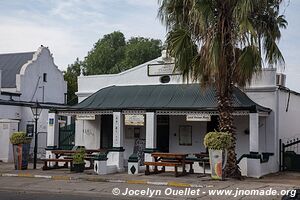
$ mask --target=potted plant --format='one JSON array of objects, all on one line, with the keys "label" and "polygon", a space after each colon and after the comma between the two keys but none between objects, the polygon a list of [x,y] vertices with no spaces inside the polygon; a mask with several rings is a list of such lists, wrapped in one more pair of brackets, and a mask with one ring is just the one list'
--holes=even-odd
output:
[{"label": "potted plant", "polygon": [[14,132],[10,138],[10,141],[13,145],[13,150],[15,169],[18,170],[24,170],[28,168],[28,164],[29,154],[30,148],[31,138],[27,136],[25,132]]},{"label": "potted plant", "polygon": [[214,131],[216,132],[210,132],[205,135],[204,142],[205,147],[209,149],[209,154],[211,170],[211,177],[214,179],[220,180],[224,180],[224,173],[223,173],[227,160],[227,150],[232,144],[232,138],[230,134],[225,132],[220,132]]},{"label": "potted plant", "polygon": [[85,148],[79,148],[73,156],[73,170],[78,173],[79,172],[83,172],[85,167],[84,156],[85,158]]}]

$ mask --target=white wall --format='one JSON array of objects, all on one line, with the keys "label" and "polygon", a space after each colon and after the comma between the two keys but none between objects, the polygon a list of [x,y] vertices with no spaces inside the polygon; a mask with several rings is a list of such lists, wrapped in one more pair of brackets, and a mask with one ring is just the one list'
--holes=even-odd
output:
[{"label": "white wall", "polygon": [[[288,97],[289,93],[285,91],[279,90],[279,114],[280,112],[279,119],[279,138],[280,138],[285,142],[288,140],[295,138],[300,138],[300,123],[296,123],[299,118],[300,114],[300,96],[292,93],[290,95],[290,100],[288,104]],[[286,111],[287,105],[288,107],[288,111]]]},{"label": "white wall", "polygon": [[[135,126],[125,126],[124,131],[124,147],[122,147],[126,150],[124,152],[125,166],[127,166],[127,161],[128,159],[132,154],[134,150],[135,141],[134,134],[134,130]],[[135,128],[140,128],[140,139],[146,139],[146,135],[145,126],[139,126]]]},{"label": "white wall", "polygon": [[[34,101],[38,100],[40,102],[45,102],[60,103],[64,103],[65,98],[65,94],[67,91],[67,86],[62,73],[57,67],[54,63],[53,58],[48,48],[42,47],[34,54],[32,61],[24,65],[21,70],[20,75],[17,75],[17,91],[19,88],[19,92],[21,92],[21,101]],[[43,82],[43,75],[45,72],[47,75],[47,82]]]},{"label": "white wall", "polygon": [[[21,93],[21,97],[13,97],[14,100],[18,101],[33,102],[37,100],[40,102],[55,103],[63,104],[65,100],[65,94],[67,91],[67,86],[62,73],[54,63],[52,55],[47,47],[40,47],[34,55],[32,60],[22,66],[20,73],[16,75],[16,82],[17,88],[8,89],[10,90],[8,91]],[[33,116],[30,107],[5,105],[0,105],[0,119],[15,119],[19,120],[19,131],[26,131],[26,124],[34,124]],[[48,109],[43,109],[38,121],[38,132],[40,132],[38,139],[38,156],[40,157],[44,155],[47,142],[47,131]],[[9,96],[1,95],[0,99],[5,100],[10,100]],[[43,74],[47,73],[47,82],[43,82]],[[31,148],[31,154],[33,150],[33,142]]]},{"label": "white wall", "polygon": [[[148,64],[158,64],[162,59],[161,57],[143,64],[118,74],[106,75],[81,76],[78,77],[78,90],[77,95],[79,98],[79,102],[83,101],[87,97],[102,88],[114,85],[147,85],[160,84],[160,76],[147,76],[147,68]],[[170,76],[171,80],[168,84],[182,83],[182,79],[180,75]]]},{"label": "white wall", "polygon": [[9,139],[11,136],[13,132],[18,131],[18,121],[16,120],[0,120],[0,149],[1,147],[0,154],[0,160],[2,160],[4,162],[12,162],[13,160],[13,149]]},{"label": "white wall", "polygon": [[235,116],[234,119],[234,125],[236,128],[236,139],[237,139],[236,143],[236,147],[237,159],[238,159],[244,154],[249,154],[249,134],[245,134],[245,130],[248,129],[249,131],[249,116]]},{"label": "white wall", "polygon": [[[170,116],[170,127],[169,146],[169,150],[170,152],[191,153],[205,152],[205,148],[203,142],[204,137],[206,133],[207,123],[205,122],[187,122],[186,120],[186,116]],[[179,126],[182,125],[188,125],[192,126],[192,146],[187,146],[179,145]]]},{"label": "white wall", "polygon": [[10,119],[21,120],[22,112],[22,108],[19,106],[2,105],[0,105],[0,119]]},{"label": "white wall", "polygon": [[78,146],[85,146],[85,148],[90,149],[99,149],[100,147],[100,143],[101,121],[101,117],[100,115],[96,115],[96,119],[94,120],[76,120],[75,137],[75,145]]}]

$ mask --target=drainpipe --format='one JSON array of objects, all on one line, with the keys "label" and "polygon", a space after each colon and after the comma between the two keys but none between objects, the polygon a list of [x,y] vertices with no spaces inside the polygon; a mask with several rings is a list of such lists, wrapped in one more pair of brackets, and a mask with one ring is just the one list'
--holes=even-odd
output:
[{"label": "drainpipe", "polygon": [[274,152],[277,164],[278,168],[280,164],[279,155],[278,157],[279,150],[278,146],[279,136],[279,129],[278,131],[279,125],[279,89],[278,86],[275,92],[276,92],[276,103],[275,120],[275,132],[274,130],[275,136],[275,152]]}]

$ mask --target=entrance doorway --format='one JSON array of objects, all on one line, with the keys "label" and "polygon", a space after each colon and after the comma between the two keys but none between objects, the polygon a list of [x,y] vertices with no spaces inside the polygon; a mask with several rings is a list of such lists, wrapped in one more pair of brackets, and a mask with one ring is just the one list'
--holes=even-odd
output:
[{"label": "entrance doorway", "polygon": [[102,115],[101,118],[101,138],[100,145],[101,149],[109,149],[113,147],[113,115]]},{"label": "entrance doorway", "polygon": [[211,121],[208,121],[207,124],[207,131],[206,133],[212,132],[213,131],[218,130],[218,124],[219,126],[218,117],[217,115],[212,115],[211,117]]},{"label": "entrance doorway", "polygon": [[162,115],[164,116],[157,116],[157,149],[162,152],[169,152],[169,116]]}]

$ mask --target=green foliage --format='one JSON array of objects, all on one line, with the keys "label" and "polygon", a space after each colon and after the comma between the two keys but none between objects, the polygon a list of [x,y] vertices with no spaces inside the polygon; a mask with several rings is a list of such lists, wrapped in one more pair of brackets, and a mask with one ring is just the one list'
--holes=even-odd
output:
[{"label": "green foliage", "polygon": [[14,145],[21,144],[27,144],[31,143],[31,138],[27,137],[26,133],[24,132],[14,132],[10,138],[10,142]]},{"label": "green foliage", "polygon": [[232,143],[232,138],[230,134],[222,132],[210,132],[206,134],[204,138],[204,144],[206,148],[217,150],[223,150],[228,149],[231,147]]},{"label": "green foliage", "polygon": [[124,56],[120,62],[116,64],[114,68],[111,71],[111,73],[118,73],[125,70],[129,69],[138,65],[144,63],[160,56],[162,48],[161,47],[161,41],[159,40],[151,39],[140,37],[132,37],[126,44],[126,45],[124,49]]},{"label": "green foliage", "polygon": [[85,148],[79,148],[73,156],[73,164],[84,164],[85,162],[84,163],[85,152]]},{"label": "green foliage", "polygon": [[171,56],[175,57],[175,67],[183,72],[183,74],[186,78],[191,77],[194,81],[198,80],[203,84],[216,82],[220,89],[219,93],[225,93],[227,84],[237,84],[244,86],[251,81],[252,75],[260,70],[264,62],[271,67],[277,65],[280,67],[284,65],[284,59],[279,49],[278,44],[281,37],[281,29],[287,28],[287,22],[284,16],[280,15],[280,11],[282,0],[204,0],[200,1],[188,0],[182,1],[164,0],[160,0],[159,16],[166,27],[168,31],[166,43]]},{"label": "green foliage", "polygon": [[111,73],[111,72],[116,65],[121,62],[124,56],[126,41],[123,33],[117,31],[110,34],[104,35],[104,37],[96,42],[92,50],[88,52],[88,54],[85,58],[83,62],[83,66],[86,71],[86,75],[91,75]]},{"label": "green foliage", "polygon": [[67,89],[68,105],[73,105],[77,104],[78,100],[78,98],[75,94],[78,90],[77,80],[77,76],[79,76],[80,75],[81,61],[77,58],[74,64],[69,65],[67,69],[64,73],[64,80],[67,81]]},{"label": "green foliage", "polygon": [[91,75],[106,74],[119,73],[123,71],[131,68],[156,58],[160,56],[162,48],[162,45],[160,40],[146,38],[140,37],[133,37],[127,41],[126,41],[123,33],[117,31],[106,35],[102,38],[97,41],[91,51],[89,51],[87,55],[82,62],[77,58],[74,64],[69,65],[64,75],[65,79],[68,83],[68,105],[75,105],[78,101],[77,97],[74,93],[78,91],[77,78],[80,74],[80,68],[82,68],[85,75]]}]

